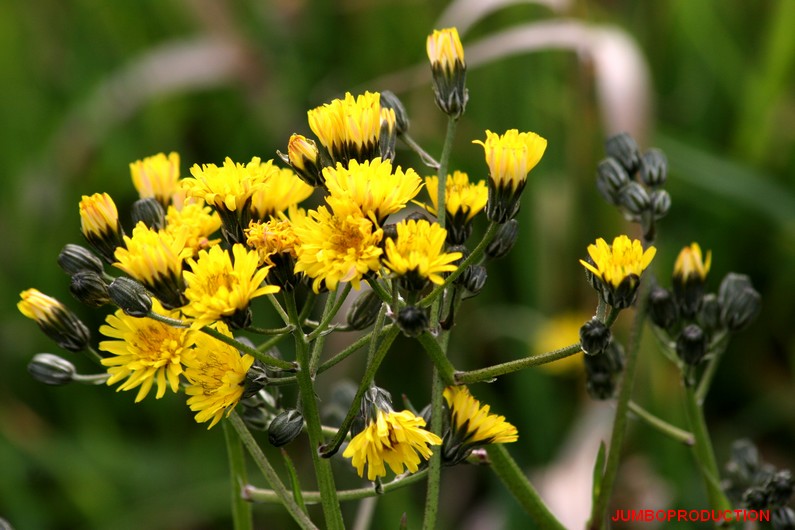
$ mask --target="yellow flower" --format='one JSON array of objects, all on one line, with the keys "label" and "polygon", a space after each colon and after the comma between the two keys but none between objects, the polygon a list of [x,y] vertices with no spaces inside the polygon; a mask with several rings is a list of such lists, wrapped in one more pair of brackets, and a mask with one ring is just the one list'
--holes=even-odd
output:
[{"label": "yellow flower", "polygon": [[194,319],[193,327],[201,327],[223,318],[236,322],[235,317],[246,312],[251,300],[256,297],[278,292],[280,287],[263,284],[268,272],[268,267],[258,268],[259,260],[257,251],[248,251],[242,244],[235,244],[232,249],[233,257],[219,246],[200,251],[197,259],[187,259],[191,270],[183,272],[186,285],[184,296],[189,302],[183,309],[184,314]]},{"label": "yellow flower", "polygon": [[248,246],[256,250],[259,254],[261,264],[273,266],[272,255],[277,254],[288,254],[294,258],[298,257],[296,251],[299,241],[293,229],[292,222],[286,218],[281,219],[272,219],[266,222],[251,222],[246,232]]},{"label": "yellow flower", "polygon": [[219,167],[214,164],[194,165],[190,171],[193,178],[187,178],[181,181],[181,185],[187,192],[188,197],[198,198],[215,207],[228,212],[239,212],[248,206],[253,193],[262,187],[272,168],[272,160],[262,163],[260,157],[253,157],[251,161],[245,165],[233,162],[228,156],[224,162],[223,166]]},{"label": "yellow flower", "polygon": [[433,69],[438,68],[445,72],[448,76],[452,76],[455,69],[465,67],[464,52],[457,29],[453,27],[440,30],[434,30],[432,34],[427,37],[426,44],[426,48],[427,54]]},{"label": "yellow flower", "polygon": [[618,309],[626,308],[633,302],[642,272],[648,267],[656,253],[655,247],[651,246],[644,251],[642,244],[639,240],[630,240],[625,234],[615,238],[612,245],[608,245],[604,239],[600,238],[593,244],[587,246],[591,262],[584,260],[580,260],[581,264],[599,280],[594,285],[608,304]]},{"label": "yellow flower", "polygon": [[490,413],[490,405],[483,405],[471,395],[468,389],[463,386],[451,386],[444,389],[444,396],[451,414],[450,427],[450,437],[445,436],[444,459],[451,464],[457,463],[466,458],[474,447],[492,444],[510,443],[518,440],[518,432],[516,427],[506,421],[504,416]]},{"label": "yellow flower", "polygon": [[711,251],[707,251],[705,260],[699,244],[694,242],[689,246],[684,247],[680,252],[676,260],[674,267],[674,278],[682,282],[686,282],[689,280],[696,280],[702,282],[705,280],[711,266]]},{"label": "yellow flower", "polygon": [[322,184],[321,171],[321,163],[319,159],[319,152],[315,142],[299,134],[292,134],[288,142],[288,152],[286,160],[284,155],[280,153],[281,158],[289,163],[298,176],[307,184],[314,187]]},{"label": "yellow flower", "polygon": [[431,66],[433,77],[435,100],[440,109],[450,116],[456,118],[463,114],[468,98],[468,93],[465,87],[466,67],[463,48],[456,28],[447,28],[440,30],[436,30],[427,38],[426,47]]},{"label": "yellow flower", "polygon": [[165,208],[170,204],[174,195],[179,191],[180,163],[179,153],[172,152],[167,156],[162,153],[139,160],[130,164],[130,167],[133,183],[141,198],[156,198]]},{"label": "yellow flower", "polygon": [[[198,424],[210,421],[209,430],[225,415],[229,415],[244,393],[246,375],[255,360],[252,356],[245,354],[241,355],[236,348],[200,332],[195,339],[195,349],[183,357],[184,374],[189,383],[184,392],[189,396],[187,403],[190,409],[196,413],[195,420]],[[225,324],[219,321],[212,327],[226,336],[232,336]]]},{"label": "yellow flower", "polygon": [[347,163],[351,158],[362,161],[377,157],[381,124],[380,93],[366,92],[356,97],[347,92],[344,99],[335,99],[330,103],[308,111],[308,120],[310,128],[330,155],[333,162]]},{"label": "yellow flower", "polygon": [[295,272],[302,272],[314,279],[313,288],[317,293],[323,285],[330,290],[335,290],[339,282],[351,282],[355,289],[359,289],[361,279],[366,273],[379,271],[382,251],[378,246],[383,236],[383,231],[364,216],[356,205],[340,200],[335,203],[332,212],[324,206],[319,207],[317,211],[310,211],[305,218],[293,220],[294,231],[301,243],[296,250],[298,259],[295,268]]},{"label": "yellow flower", "polygon": [[519,132],[514,128],[501,135],[486,130],[486,141],[476,140],[472,142],[484,146],[486,161],[490,171],[489,190],[489,200],[487,208],[487,216],[494,222],[502,223],[515,217],[519,207],[519,198],[526,184],[528,174],[538,163],[542,157],[547,146],[547,140],[532,132]]},{"label": "yellow flower", "polygon": [[[448,175],[446,180],[445,205],[448,233],[448,239],[451,244],[463,244],[471,233],[471,220],[486,207],[488,199],[488,189],[484,181],[470,182],[468,175],[460,171],[454,171],[453,175]],[[427,176],[425,180],[425,188],[430,198],[431,205],[421,205],[433,215],[437,215],[438,203],[438,176]]]},{"label": "yellow flower", "polygon": [[365,428],[351,440],[343,453],[343,457],[352,459],[352,463],[360,477],[364,477],[364,466],[367,465],[367,478],[371,481],[386,475],[385,462],[396,475],[404,472],[404,466],[412,473],[417,471],[422,458],[427,460],[432,454],[431,445],[440,445],[442,441],[438,436],[424,429],[425,421],[407,410],[400,412],[385,412],[379,409],[375,421],[371,421]]},{"label": "yellow flower", "polygon": [[20,293],[21,300],[17,303],[18,310],[25,316],[35,321],[44,333],[61,347],[73,352],[82,351],[87,346],[90,336],[89,331],[79,318],[58,300],[42,293],[36,289],[28,289]]},{"label": "yellow flower", "polygon": [[[156,399],[160,399],[168,389],[176,393],[179,389],[179,378],[183,371],[181,361],[193,343],[193,332],[185,329],[171,326],[149,318],[137,318],[128,316],[121,309],[107,316],[105,325],[100,327],[99,332],[111,339],[99,343],[99,349],[113,354],[101,360],[102,364],[108,368],[109,377],[107,384],[112,385],[124,380],[116,391],[139,389],[134,402],[139,402],[147,396],[153,385],[157,386]],[[156,313],[173,318],[179,318],[179,311],[165,311],[157,300],[153,300],[152,310]]]},{"label": "yellow flower", "polygon": [[290,169],[279,168],[272,165],[269,169],[264,183],[252,196],[251,208],[255,217],[261,219],[267,219],[280,213],[308,198],[313,193],[313,187],[304,182]]},{"label": "yellow flower", "polygon": [[81,230],[87,241],[111,264],[114,260],[114,254],[116,247],[123,246],[122,233],[117,207],[111,197],[106,193],[97,193],[90,196],[83,196],[79,204],[79,210],[81,221]]},{"label": "yellow flower", "polygon": [[195,256],[199,250],[208,248],[220,242],[220,238],[210,239],[211,235],[218,231],[222,224],[219,215],[215,212],[201,200],[185,203],[180,209],[170,204],[165,217],[166,223],[164,230],[175,237],[184,233],[185,239],[185,247],[191,250],[191,256]]},{"label": "yellow flower", "polygon": [[132,237],[124,236],[126,247],[121,247],[116,250],[116,261],[113,265],[141,283],[149,289],[169,308],[179,307],[184,303],[181,296],[183,260],[192,255],[192,249],[186,247],[186,229],[174,234],[164,231],[157,231],[146,226],[143,222],[139,222],[133,230]]},{"label": "yellow flower", "polygon": [[337,200],[342,199],[346,202],[350,201],[359,207],[363,214],[380,225],[388,215],[403,209],[410,200],[417,195],[422,186],[422,180],[416,172],[410,168],[403,172],[399,166],[393,169],[391,162],[380,158],[360,163],[352,159],[347,168],[338,163],[336,168],[328,167],[323,170],[326,185],[331,196],[327,201],[333,206]]},{"label": "yellow flower", "polygon": [[425,220],[404,220],[396,225],[397,239],[387,239],[385,246],[386,258],[383,264],[397,275],[404,278],[410,289],[420,290],[425,286],[428,280],[436,284],[442,284],[444,280],[441,273],[454,271],[457,267],[452,263],[463,256],[460,252],[445,253],[443,249],[447,232],[437,224],[432,224]]}]

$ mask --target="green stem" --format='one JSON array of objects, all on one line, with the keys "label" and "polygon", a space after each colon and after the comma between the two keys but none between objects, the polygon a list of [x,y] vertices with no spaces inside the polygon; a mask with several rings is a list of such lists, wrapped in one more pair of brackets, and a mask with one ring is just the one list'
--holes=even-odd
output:
[{"label": "green stem", "polygon": [[[348,432],[353,421],[359,412],[362,398],[373,382],[375,374],[394,340],[400,331],[397,327],[392,327],[385,335],[380,345],[374,354],[372,360],[367,366],[365,373],[362,378],[349,410],[333,440],[326,445],[320,448],[320,453],[324,459],[330,458],[338,451]],[[372,336],[374,341],[376,336]]]},{"label": "green stem", "polygon": [[[367,279],[368,284],[379,298],[384,302],[391,305],[392,303],[392,298],[390,294],[386,290],[378,281],[377,279]],[[393,307],[393,311],[397,312],[397,307]]]},{"label": "green stem", "polygon": [[[279,315],[286,325],[290,325],[291,321],[287,313],[281,305],[278,300],[272,293],[266,296],[276,311]],[[293,297],[295,293],[289,292],[291,293],[285,293],[285,298]],[[300,324],[295,323],[293,324],[300,328]]]},{"label": "green stem", "polygon": [[314,305],[316,294],[313,289],[309,289],[304,304],[298,317],[300,322],[303,323],[306,321]]},{"label": "green stem", "polygon": [[528,479],[510,455],[503,444],[493,444],[485,447],[491,462],[491,467],[503,483],[516,499],[525,511],[530,515],[540,528],[547,529],[564,530],[563,526],[550,511]]},{"label": "green stem", "polygon": [[[397,477],[393,480],[385,484],[381,484],[381,492],[377,491],[375,487],[371,486],[356,489],[344,490],[338,491],[338,497],[340,501],[352,501],[381,495],[421,481],[429,473],[426,468],[415,473],[402,477]],[[255,488],[251,486],[247,486],[244,490],[245,498],[252,502],[263,503],[276,503],[280,502],[279,498],[273,490]],[[316,491],[304,491],[303,496],[306,504],[317,504],[320,500],[320,493]]]},{"label": "green stem", "polygon": [[257,346],[257,350],[261,352],[267,352],[276,345],[290,335],[288,334],[281,335],[275,336],[265,341]]},{"label": "green stem", "polygon": [[[432,530],[436,528],[441,480],[441,447],[433,452],[428,462],[428,477],[426,493],[426,501],[423,520],[423,530]],[[441,437],[443,425],[442,417],[443,405],[443,394],[444,386],[438,369],[434,366],[432,377],[431,410],[431,421],[430,428],[433,433]]]},{"label": "green stem", "polygon": [[457,126],[457,118],[449,117],[447,123],[447,128],[438,170],[437,205],[437,217],[438,223],[441,228],[445,228],[446,214],[446,183],[450,156]]},{"label": "green stem", "polygon": [[254,326],[250,326],[245,328],[245,330],[254,333],[265,335],[281,335],[291,333],[294,327],[288,325],[281,328],[261,328]]},{"label": "green stem", "polygon": [[281,481],[278,475],[238,414],[233,410],[227,420],[235,430],[241,441],[248,451],[263,474],[266,480],[272,489],[276,498],[285,508],[302,529],[317,529],[306,513],[300,509],[290,493]]},{"label": "green stem", "polygon": [[462,372],[457,372],[452,364],[447,357],[442,347],[434,338],[430,333],[426,331],[417,338],[432,360],[440,378],[445,385],[454,385],[456,382],[456,374]]},{"label": "green stem", "polygon": [[105,384],[109,378],[111,374],[104,373],[102,374],[92,374],[88,375],[78,374],[74,374],[72,377],[72,381],[83,384],[90,385],[96,385]]},{"label": "green stem", "polygon": [[87,345],[84,352],[89,358],[100,366],[104,366],[101,362],[103,358],[91,345]]},{"label": "green stem", "polygon": [[399,136],[399,137],[404,143],[418,154],[425,165],[437,171],[440,165],[440,164],[420,146],[406,132]]},{"label": "green stem", "polygon": [[728,341],[728,333],[724,332],[723,335],[719,336],[712,347],[712,356],[705,369],[699,382],[696,392],[696,398],[699,405],[702,405],[708,392],[720,361],[724,352]]},{"label": "green stem", "polygon": [[646,316],[646,306],[650,281],[641,282],[640,291],[637,297],[638,301],[629,344],[624,372],[616,405],[616,409],[608,452],[598,497],[592,508],[589,529],[602,529],[605,522],[609,501],[611,497],[619,465],[621,452],[627,424],[629,405],[633,389],[642,333]]},{"label": "green stem", "polygon": [[633,401],[629,402],[629,409],[633,414],[646,423],[660,432],[673,439],[688,446],[693,446],[695,442],[694,435],[663,420]]},{"label": "green stem", "polygon": [[253,530],[253,524],[251,506],[241,495],[241,488],[248,483],[246,473],[242,441],[228,421],[222,422],[230,468],[231,498],[232,508],[233,524],[235,530]]},{"label": "green stem", "polygon": [[693,455],[700,467],[711,507],[717,510],[732,510],[731,504],[726,497],[719,484],[720,475],[702,409],[698,402],[695,388],[685,383],[685,402],[688,422],[695,439],[695,443],[692,448]]},{"label": "green stem", "polygon": [[300,328],[294,293],[290,293],[285,299],[289,321],[296,325],[296,329],[292,332],[295,340],[296,359],[300,367],[299,371],[296,375],[311,452],[318,488],[321,493],[321,501],[327,529],[332,530],[338,530],[345,529],[338,500],[330,461],[319,456],[318,449],[324,444],[324,440],[312,376],[309,370],[309,354],[306,336]]},{"label": "green stem", "polygon": [[499,364],[484,368],[470,371],[459,371],[454,374],[455,384],[467,384],[492,380],[496,377],[510,373],[529,367],[548,363],[562,359],[578,353],[582,351],[580,342],[560,349],[549,352]]}]

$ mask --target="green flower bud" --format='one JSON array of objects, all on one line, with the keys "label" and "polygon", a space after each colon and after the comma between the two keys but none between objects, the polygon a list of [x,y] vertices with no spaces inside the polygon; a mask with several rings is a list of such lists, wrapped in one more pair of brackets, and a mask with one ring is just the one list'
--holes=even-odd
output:
[{"label": "green flower bud", "polygon": [[584,358],[586,373],[586,389],[588,393],[593,399],[602,400],[606,400],[612,398],[615,392],[617,380],[624,367],[624,354],[623,347],[616,341],[611,341],[601,355],[585,355]]},{"label": "green flower bud", "polygon": [[609,344],[612,338],[610,329],[602,322],[596,318],[592,318],[581,327],[579,331],[580,342],[583,352],[589,355],[597,355],[603,352]]},{"label": "green flower bud", "polygon": [[267,365],[256,359],[246,374],[244,385],[244,392],[241,399],[245,399],[253,396],[259,392],[268,382]]},{"label": "green flower bud", "polygon": [[629,176],[624,168],[615,158],[609,157],[598,163],[597,170],[596,186],[599,192],[608,203],[617,206],[619,202],[621,191],[630,181]]},{"label": "green flower bud", "polygon": [[134,225],[141,221],[148,227],[152,229],[159,230],[163,229],[166,223],[166,214],[165,210],[161,204],[157,199],[151,197],[137,200],[133,205],[131,214]]},{"label": "green flower bud", "polygon": [[39,353],[34,356],[27,366],[28,371],[34,379],[41,383],[58,386],[68,384],[73,380],[76,370],[73,364],[65,359],[56,355],[48,353]]},{"label": "green flower bud", "polygon": [[611,137],[606,141],[605,148],[607,155],[616,159],[626,170],[630,175],[635,173],[640,168],[640,152],[636,141],[627,133],[621,133]]},{"label": "green flower bud", "polygon": [[711,293],[710,293],[703,296],[697,318],[699,325],[708,333],[716,331],[721,327],[721,309],[716,295]]},{"label": "green flower bud", "polygon": [[649,293],[649,316],[652,322],[658,327],[667,331],[671,330],[678,320],[677,307],[670,291],[658,286],[654,286]]},{"label": "green flower bud", "polygon": [[671,199],[669,193],[664,190],[656,190],[651,193],[651,208],[654,215],[654,219],[657,220],[661,219],[666,216],[670,209],[671,205]]},{"label": "green flower bud", "polygon": [[148,315],[152,308],[152,301],[150,293],[139,283],[127,277],[120,277],[113,280],[108,287],[108,292],[110,299],[128,315],[134,317],[140,318]]},{"label": "green flower bud", "polygon": [[469,292],[471,296],[475,296],[481,291],[484,286],[488,276],[486,268],[483,265],[475,264],[467,267],[463,273],[456,279],[455,283],[462,285]]},{"label": "green flower bud", "polygon": [[102,261],[92,252],[88,249],[82,246],[74,244],[67,244],[61,251],[57,259],[58,264],[67,274],[72,275],[81,271],[91,271],[101,275],[104,270]]},{"label": "green flower bud", "polygon": [[773,508],[777,508],[782,507],[789,502],[795,488],[795,481],[790,470],[784,469],[777,472],[766,481],[764,487],[767,494],[768,503],[768,507]]},{"label": "green flower bud", "polygon": [[667,159],[664,153],[660,149],[652,148],[645,152],[640,162],[640,176],[643,182],[648,186],[652,188],[663,186],[667,178]]},{"label": "green flower bud", "polygon": [[297,409],[290,409],[282,412],[275,417],[271,422],[268,428],[268,439],[271,444],[276,447],[284,446],[296,438],[302,432],[304,421],[302,414]]},{"label": "green flower bud", "polygon": [[392,109],[395,114],[395,122],[397,133],[398,135],[403,134],[409,129],[409,119],[405,108],[400,99],[391,91],[386,90],[380,92],[380,103],[382,108]]},{"label": "green flower bud", "polygon": [[637,182],[632,181],[622,188],[618,198],[619,205],[632,215],[638,218],[646,212],[650,210],[651,206],[651,199],[645,188]]},{"label": "green flower bud", "polygon": [[106,283],[100,275],[91,271],[85,270],[73,274],[71,278],[70,289],[71,294],[79,301],[92,307],[100,307],[110,302]]},{"label": "green flower bud", "polygon": [[485,252],[486,256],[491,259],[498,259],[507,255],[514,247],[518,238],[519,224],[514,218],[500,225],[494,238],[487,246]]},{"label": "green flower bud", "polygon": [[754,320],[761,310],[761,296],[753,287],[749,278],[743,274],[730,273],[722,280],[717,297],[721,307],[721,320],[724,326],[731,331],[738,331],[746,327]]},{"label": "green flower bud", "polygon": [[373,325],[381,308],[383,302],[373,290],[362,292],[353,303],[347,314],[346,319],[348,326],[355,330],[363,330]]},{"label": "green flower bud", "polygon": [[684,362],[687,366],[695,366],[702,361],[707,351],[707,337],[699,325],[691,324],[684,328],[676,342],[676,350],[678,355]]},{"label": "green flower bud", "polygon": [[414,306],[407,306],[400,310],[397,317],[397,324],[406,337],[417,337],[427,330],[429,325],[429,318],[425,310]]}]

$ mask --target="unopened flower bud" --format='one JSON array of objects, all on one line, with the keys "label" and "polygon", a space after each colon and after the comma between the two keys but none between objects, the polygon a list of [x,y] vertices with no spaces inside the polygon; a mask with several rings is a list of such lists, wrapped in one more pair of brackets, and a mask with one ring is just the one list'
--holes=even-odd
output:
[{"label": "unopened flower bud", "polygon": [[611,341],[601,355],[585,355],[584,358],[587,380],[586,385],[586,389],[588,393],[593,399],[602,400],[610,399],[614,395],[618,378],[624,367],[624,354],[623,347],[616,341]]},{"label": "unopened flower bud", "polygon": [[271,422],[268,428],[268,439],[271,444],[276,447],[284,446],[296,438],[302,432],[304,421],[302,414],[297,409],[290,409],[282,412],[275,417]]},{"label": "unopened flower bud", "polygon": [[580,328],[579,333],[581,348],[583,352],[589,355],[596,355],[602,353],[608,346],[612,338],[610,329],[602,322],[596,318],[592,318]]},{"label": "unopened flower bud", "polygon": [[296,173],[304,182],[313,187],[322,186],[324,182],[322,171],[323,166],[318,148],[314,141],[298,134],[292,134],[288,143],[288,154],[286,155],[279,153],[280,157],[291,166]]},{"label": "unopened flower bud", "polygon": [[697,318],[699,324],[708,334],[717,330],[721,327],[721,309],[716,295],[711,293],[710,293],[703,296]]},{"label": "unopened flower bud", "polygon": [[35,321],[43,332],[59,346],[69,351],[78,352],[85,349],[90,339],[90,333],[88,329],[78,317],[58,300],[42,293],[36,289],[28,289],[20,294],[21,299],[16,306],[23,315]]},{"label": "unopened flower bud", "polygon": [[64,385],[70,383],[76,373],[74,365],[65,359],[56,355],[48,353],[39,353],[34,356],[27,366],[28,371],[33,378],[39,382],[49,385]]},{"label": "unopened flower bud", "polygon": [[773,511],[771,521],[773,530],[795,530],[795,511],[789,507],[786,506]]},{"label": "unopened flower bud", "polygon": [[652,148],[644,153],[640,162],[640,175],[643,182],[649,187],[656,188],[664,185],[667,178],[667,159],[664,153],[660,149]]},{"label": "unopened flower bud", "polygon": [[82,246],[74,244],[67,244],[61,251],[57,259],[58,264],[67,274],[72,275],[81,271],[91,271],[101,275],[104,269],[102,262],[95,254],[88,249]]},{"label": "unopened flower bud", "polygon": [[652,211],[654,215],[654,219],[657,220],[661,219],[666,216],[670,209],[671,205],[671,199],[669,193],[664,190],[656,190],[651,193]]},{"label": "unopened flower bud", "polygon": [[162,230],[166,223],[165,219],[166,215],[165,209],[157,199],[152,197],[137,200],[133,203],[131,215],[133,223],[143,222],[146,227],[156,230]]},{"label": "unopened flower bud", "polygon": [[472,296],[479,294],[486,282],[488,276],[486,268],[483,265],[475,264],[467,267],[466,269],[457,280],[463,279],[461,283]]},{"label": "unopened flower bud", "polygon": [[618,205],[621,191],[630,181],[629,176],[623,166],[615,158],[609,157],[599,162],[597,169],[597,176],[596,183],[597,189],[607,202],[614,205]]},{"label": "unopened flower bud", "polygon": [[253,396],[259,392],[267,383],[268,379],[267,370],[267,365],[256,359],[246,374],[244,385],[244,391],[241,399],[245,399]]},{"label": "unopened flower bud", "polygon": [[429,317],[424,309],[413,306],[407,306],[400,310],[397,317],[397,325],[406,336],[411,337],[417,337],[427,330],[429,325]]},{"label": "unopened flower bud", "polygon": [[766,491],[768,500],[768,507],[775,508],[781,507],[788,503],[795,487],[795,480],[792,475],[789,469],[784,469],[777,472],[765,482],[764,487]]},{"label": "unopened flower bud", "polygon": [[605,148],[607,155],[616,159],[626,170],[630,175],[635,173],[639,169],[640,163],[640,154],[638,146],[634,138],[627,133],[621,133],[611,137],[606,141]]},{"label": "unopened flower bud", "polygon": [[514,247],[518,238],[519,225],[517,220],[512,219],[507,222],[500,225],[494,238],[486,247],[485,253],[488,258],[494,259],[498,259],[507,255]]},{"label": "unopened flower bud", "polygon": [[106,283],[100,275],[91,271],[81,271],[72,275],[69,289],[72,295],[79,301],[92,307],[100,307],[110,302]]},{"label": "unopened flower bud", "polygon": [[761,486],[752,486],[743,493],[742,500],[743,505],[748,509],[753,510],[762,510],[767,508],[768,504],[767,492]]},{"label": "unopened flower bud", "polygon": [[346,316],[346,320],[349,327],[355,330],[363,330],[373,325],[381,308],[383,302],[374,291],[368,290],[359,295],[352,305]]},{"label": "unopened flower bud", "polygon": [[123,231],[119,219],[117,208],[111,197],[106,193],[97,193],[91,196],[83,196],[79,206],[82,233],[86,239],[110,265],[116,261],[115,254],[116,248],[125,246],[123,238]]},{"label": "unopened flower bud", "polygon": [[468,98],[468,91],[465,86],[466,78],[466,65],[464,59],[464,51],[456,28],[448,28],[440,30],[436,30],[428,36],[426,46],[431,65],[436,102],[440,109],[451,117],[456,118],[463,114]]},{"label": "unopened flower bud", "polygon": [[699,310],[702,300],[706,277],[711,267],[711,251],[707,251],[704,256],[699,245],[695,242],[681,250],[674,265],[673,278],[673,291],[675,300],[680,311],[686,318],[693,318]]},{"label": "unopened flower bud", "polygon": [[676,350],[679,357],[689,366],[695,366],[703,360],[707,350],[707,337],[699,325],[691,324],[684,328],[676,342]]},{"label": "unopened flower bud", "polygon": [[750,482],[760,466],[760,460],[757,448],[750,440],[745,439],[741,439],[734,442],[731,447],[731,456],[726,466],[727,474],[736,476],[738,482]]},{"label": "unopened flower bud", "polygon": [[733,273],[728,273],[719,286],[718,299],[721,309],[721,320],[724,326],[731,331],[738,331],[744,328],[753,321],[761,310],[761,296],[753,287],[749,278],[744,275]]},{"label": "unopened flower bud", "polygon": [[395,124],[395,112],[391,109],[381,108],[381,118],[379,138],[379,153],[382,160],[394,161],[395,155],[395,150],[397,138],[397,132]]},{"label": "unopened flower bud", "polygon": [[392,109],[395,114],[395,126],[398,135],[403,134],[409,129],[409,119],[405,108],[400,99],[391,91],[386,90],[380,92],[380,103],[382,108]]},{"label": "unopened flower bud", "polygon": [[665,330],[670,330],[677,321],[677,308],[671,292],[659,286],[654,286],[649,293],[649,316],[652,322],[658,327]]},{"label": "unopened flower bud", "polygon": [[644,187],[635,181],[630,181],[620,192],[618,200],[620,206],[634,216],[640,216],[646,212],[651,208],[651,199],[648,193]]},{"label": "unopened flower bud", "polygon": [[108,288],[109,298],[126,314],[130,316],[139,318],[147,316],[152,308],[152,301],[150,293],[139,283],[127,277],[118,277],[112,281]]}]

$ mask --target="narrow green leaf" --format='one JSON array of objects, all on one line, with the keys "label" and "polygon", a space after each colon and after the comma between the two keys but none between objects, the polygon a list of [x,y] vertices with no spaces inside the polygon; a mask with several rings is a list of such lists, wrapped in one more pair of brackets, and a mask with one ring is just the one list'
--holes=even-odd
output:
[{"label": "narrow green leaf", "polygon": [[307,512],[306,504],[303,498],[302,489],[293,463],[286,450],[282,447],[281,451],[290,480],[293,496],[296,502],[303,512]]},{"label": "narrow green leaf", "polygon": [[606,446],[603,440],[600,443],[599,449],[594,466],[593,475],[592,502],[594,505],[597,501],[601,490],[602,481],[604,474],[604,464],[606,452]]}]

